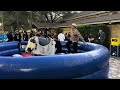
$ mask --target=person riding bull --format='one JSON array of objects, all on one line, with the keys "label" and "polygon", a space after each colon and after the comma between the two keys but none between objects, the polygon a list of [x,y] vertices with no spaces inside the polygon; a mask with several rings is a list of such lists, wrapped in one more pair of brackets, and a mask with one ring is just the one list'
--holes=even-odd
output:
[{"label": "person riding bull", "polygon": [[73,44],[73,46],[74,52],[73,53],[78,53],[77,52],[77,47],[79,39],[80,38],[83,42],[85,45],[86,43],[83,37],[77,29],[77,26],[74,22],[71,26],[70,37],[70,39],[66,44],[68,51],[68,53],[72,53],[72,52],[70,48],[70,45]]}]

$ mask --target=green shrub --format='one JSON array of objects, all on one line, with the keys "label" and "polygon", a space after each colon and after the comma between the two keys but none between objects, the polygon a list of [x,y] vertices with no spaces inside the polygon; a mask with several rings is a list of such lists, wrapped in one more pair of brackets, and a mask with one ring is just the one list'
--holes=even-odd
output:
[{"label": "green shrub", "polygon": [[54,32],[58,35],[59,33],[63,32],[63,29],[61,28],[55,28]]},{"label": "green shrub", "polygon": [[96,25],[81,25],[77,27],[77,28],[82,35],[83,37],[88,36],[89,36],[90,32],[94,37],[96,42],[97,40],[98,42],[98,33],[99,29],[102,29],[105,34],[105,41],[103,45],[109,49],[110,41],[110,31],[107,25],[103,24],[100,24]]}]

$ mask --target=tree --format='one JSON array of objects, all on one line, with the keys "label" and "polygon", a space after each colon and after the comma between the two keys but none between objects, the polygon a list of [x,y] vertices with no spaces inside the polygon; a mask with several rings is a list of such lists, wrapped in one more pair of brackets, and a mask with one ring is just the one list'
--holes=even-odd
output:
[{"label": "tree", "polygon": [[12,23],[15,23],[16,19],[14,18],[15,14],[15,12],[11,11],[3,11],[3,16],[4,26],[4,30],[10,30],[11,28]]},{"label": "tree", "polygon": [[[18,18],[18,22],[20,30],[21,28],[24,29],[29,29],[30,28],[29,21],[30,15],[29,17],[29,12],[27,11],[3,11],[4,25],[4,30],[14,30],[14,32],[17,28],[18,30],[17,22],[17,18]],[[18,17],[17,16],[18,13]]]},{"label": "tree", "polygon": [[54,32],[58,35],[59,33],[63,32],[63,29],[61,28],[55,28]]},{"label": "tree", "polygon": [[35,20],[39,22],[48,22],[52,23],[61,21],[63,19],[68,16],[72,15],[73,13],[70,12],[72,11],[34,11],[34,15],[36,15],[34,19]]},{"label": "tree", "polygon": [[[30,15],[30,11],[3,11],[4,25],[4,30],[14,30],[14,32],[17,28],[17,18],[18,18],[19,28],[20,29],[30,29],[31,19]],[[32,21],[35,22],[51,22],[49,23],[59,22],[63,20],[65,18],[70,16],[74,14],[74,13],[71,12],[73,11],[32,11]],[[0,20],[1,22],[1,18],[0,16]],[[18,14],[18,17],[17,16]]]}]

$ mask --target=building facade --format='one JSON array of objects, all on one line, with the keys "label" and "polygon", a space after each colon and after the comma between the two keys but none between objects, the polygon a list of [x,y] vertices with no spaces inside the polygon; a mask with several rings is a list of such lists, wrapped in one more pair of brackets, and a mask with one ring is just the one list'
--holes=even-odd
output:
[{"label": "building facade", "polygon": [[109,27],[111,32],[110,37],[113,38],[120,38],[120,32],[119,34],[120,30],[120,11],[83,11],[80,13],[72,15],[74,16],[68,17],[62,21],[58,23],[33,23],[34,26],[39,30],[46,29],[50,31],[53,31],[55,27],[56,28],[58,28],[59,27],[63,29],[64,33],[66,33],[70,32],[70,26],[72,23],[76,23],[78,25],[83,25],[98,24],[105,24]]}]

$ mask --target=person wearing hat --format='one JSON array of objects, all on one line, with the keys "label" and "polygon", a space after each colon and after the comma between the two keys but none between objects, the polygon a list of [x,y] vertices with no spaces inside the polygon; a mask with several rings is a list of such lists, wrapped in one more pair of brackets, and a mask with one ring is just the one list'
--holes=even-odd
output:
[{"label": "person wearing hat", "polygon": [[79,39],[81,39],[85,45],[86,43],[83,37],[77,29],[77,26],[74,22],[71,26],[70,36],[70,40],[66,43],[66,46],[68,50],[68,54],[69,53],[72,53],[71,50],[70,47],[71,44],[73,44],[73,47],[74,51],[73,54],[74,53],[77,53],[77,47]]}]

